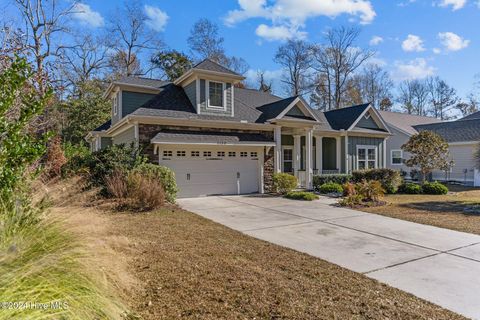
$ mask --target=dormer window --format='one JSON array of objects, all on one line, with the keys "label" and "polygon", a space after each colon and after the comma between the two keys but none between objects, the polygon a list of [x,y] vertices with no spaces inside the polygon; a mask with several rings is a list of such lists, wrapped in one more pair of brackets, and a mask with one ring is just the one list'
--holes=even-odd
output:
[{"label": "dormer window", "polygon": [[208,81],[207,82],[207,86],[208,108],[216,109],[220,109],[224,110],[225,108],[225,83],[220,82]]}]

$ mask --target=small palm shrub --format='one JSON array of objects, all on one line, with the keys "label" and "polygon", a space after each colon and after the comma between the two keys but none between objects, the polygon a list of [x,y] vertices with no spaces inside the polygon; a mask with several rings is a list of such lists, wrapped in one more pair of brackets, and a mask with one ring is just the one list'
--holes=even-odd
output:
[{"label": "small palm shrub", "polygon": [[407,183],[400,186],[398,191],[399,193],[412,194],[420,194],[422,193],[422,189],[420,185],[413,183]]},{"label": "small palm shrub", "polygon": [[273,182],[274,190],[278,193],[282,194],[286,194],[297,188],[298,184],[298,181],[296,177],[292,175],[285,173],[277,173],[273,175]]},{"label": "small palm shrub", "polygon": [[332,182],[329,182],[324,184],[319,187],[319,192],[323,194],[336,193],[343,193],[343,188],[340,184]]},{"label": "small palm shrub", "polygon": [[285,197],[290,199],[297,200],[311,201],[319,199],[319,197],[313,193],[309,192],[299,191],[293,191],[286,194]]},{"label": "small palm shrub", "polygon": [[363,203],[363,199],[361,195],[356,194],[352,194],[340,200],[339,203],[342,206],[351,207],[355,207],[360,205]]},{"label": "small palm shrub", "polygon": [[357,193],[358,194],[363,197],[363,201],[372,201],[376,202],[380,200],[384,195],[385,191],[382,186],[382,184],[378,181],[374,180],[372,181],[368,181],[364,180],[356,185]]},{"label": "small palm shrub", "polygon": [[427,182],[422,185],[422,191],[424,194],[437,195],[443,195],[447,194],[449,190],[448,189],[446,186],[438,182],[433,182],[431,183]]}]

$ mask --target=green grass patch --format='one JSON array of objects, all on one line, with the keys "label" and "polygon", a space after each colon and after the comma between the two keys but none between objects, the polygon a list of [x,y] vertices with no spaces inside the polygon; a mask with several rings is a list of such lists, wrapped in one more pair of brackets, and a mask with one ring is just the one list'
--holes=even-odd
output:
[{"label": "green grass patch", "polygon": [[286,194],[285,197],[290,199],[297,200],[311,201],[319,199],[319,197],[313,193],[309,192],[299,191],[293,191]]},{"label": "green grass patch", "polygon": [[3,306],[0,310],[0,320],[7,319],[120,319],[123,308],[113,294],[109,294],[107,289],[96,281],[94,276],[88,272],[88,260],[81,251],[76,239],[65,231],[58,222],[48,222],[44,220],[21,225],[18,224],[18,214],[9,215],[4,213],[0,215],[0,289],[0,302],[9,302],[13,304]]}]

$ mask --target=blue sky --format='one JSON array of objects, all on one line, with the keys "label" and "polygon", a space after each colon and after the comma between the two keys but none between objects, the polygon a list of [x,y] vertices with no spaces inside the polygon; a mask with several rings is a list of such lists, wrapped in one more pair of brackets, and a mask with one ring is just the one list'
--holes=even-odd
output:
[{"label": "blue sky", "polygon": [[[472,90],[475,74],[479,73],[480,41],[479,37],[480,21],[480,0],[294,0],[182,0],[145,0],[145,11],[151,18],[151,29],[161,33],[165,42],[169,47],[188,52],[186,41],[192,24],[201,17],[207,17],[219,25],[224,38],[227,54],[243,57],[252,68],[248,74],[252,78],[258,69],[265,70],[268,77],[279,78],[281,68],[272,61],[276,49],[289,37],[305,39],[311,41],[321,41],[323,32],[329,28],[341,25],[361,27],[362,31],[357,46],[378,51],[374,59],[390,72],[395,81],[438,75],[456,88],[462,97]],[[73,19],[86,32],[99,32],[117,5],[121,5],[119,1],[87,1],[82,3],[84,12]],[[281,91],[277,81],[276,90]]]}]

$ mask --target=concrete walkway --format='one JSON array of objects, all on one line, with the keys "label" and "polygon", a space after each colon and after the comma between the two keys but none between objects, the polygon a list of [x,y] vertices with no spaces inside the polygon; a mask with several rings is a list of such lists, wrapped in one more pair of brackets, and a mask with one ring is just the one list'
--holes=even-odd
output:
[{"label": "concrete walkway", "polygon": [[332,206],[335,200],[326,198],[311,202],[305,202],[265,196],[222,196],[218,197],[183,199],[178,201],[183,208],[248,235],[315,256],[403,290],[470,318],[480,319],[480,236],[443,229]]}]

